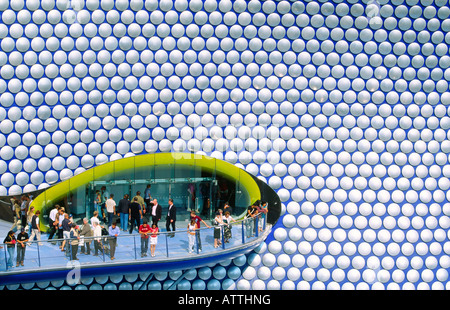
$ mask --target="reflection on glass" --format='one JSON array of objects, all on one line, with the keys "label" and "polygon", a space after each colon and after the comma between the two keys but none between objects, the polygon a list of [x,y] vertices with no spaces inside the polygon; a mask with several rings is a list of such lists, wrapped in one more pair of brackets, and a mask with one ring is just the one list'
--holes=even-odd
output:
[{"label": "reflection on glass", "polygon": [[[206,156],[184,153],[157,153],[128,157],[101,165],[80,173],[67,180],[54,185],[44,190],[36,191],[33,195],[33,204],[36,210],[41,210],[41,229],[45,231],[48,226],[48,216],[52,208],[56,205],[64,207],[66,213],[70,214],[78,225],[82,223],[83,218],[91,218],[96,210],[100,220],[107,220],[106,200],[112,195],[116,205],[116,214],[113,219],[119,223],[121,219],[118,208],[119,202],[123,197],[131,201],[137,196],[149,223],[151,223],[151,212],[154,200],[163,207],[161,221],[165,221],[168,209],[168,200],[172,199],[177,211],[177,224],[184,226],[188,224],[191,210],[200,216],[211,225],[216,213],[219,209],[229,212],[234,219],[241,219],[246,215],[248,207],[258,200],[269,201],[269,212],[266,220],[273,225],[280,215],[281,205],[279,199],[272,189],[263,182],[245,171],[227,162]],[[160,226],[164,229],[165,223],[160,222]]]}]

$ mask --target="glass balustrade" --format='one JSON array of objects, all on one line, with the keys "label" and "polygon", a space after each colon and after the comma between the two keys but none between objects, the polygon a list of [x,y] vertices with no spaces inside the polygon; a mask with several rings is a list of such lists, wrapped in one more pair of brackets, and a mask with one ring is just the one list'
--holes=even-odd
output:
[{"label": "glass balustrade", "polygon": [[[17,262],[18,247],[21,247],[17,242],[14,247],[14,251],[8,250],[8,244],[2,244],[0,251],[0,272],[25,272],[38,269],[40,270],[70,267],[75,261],[82,266],[99,265],[116,262],[132,264],[137,261],[148,261],[174,259],[189,259],[199,255],[219,254],[221,251],[237,249],[242,246],[256,240],[271,228],[267,223],[265,214],[260,213],[254,217],[235,221],[222,225],[214,226],[208,223],[208,228],[202,223],[200,228],[192,231],[188,229],[188,222],[184,227],[180,223],[176,230],[171,232],[163,231],[156,234],[156,242],[153,250],[151,237],[144,239],[138,232],[132,233],[121,231],[119,236],[113,237],[106,235],[99,237],[83,237],[79,239],[56,239],[46,240],[45,234],[40,242],[36,240],[26,243],[25,253],[22,266],[21,262]],[[12,266],[7,266],[10,261]]]}]

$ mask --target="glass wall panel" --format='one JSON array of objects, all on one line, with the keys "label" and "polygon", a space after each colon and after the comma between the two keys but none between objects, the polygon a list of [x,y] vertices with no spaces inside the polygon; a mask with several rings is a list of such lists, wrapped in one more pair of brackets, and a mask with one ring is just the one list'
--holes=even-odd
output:
[{"label": "glass wall panel", "polygon": [[41,210],[41,215],[40,219],[42,219],[40,224],[41,228],[47,226],[49,222],[48,219],[49,214],[52,207],[51,203],[47,203],[46,195],[46,191],[45,191],[40,194],[33,197],[33,205],[35,210]]},{"label": "glass wall panel", "polygon": [[[36,195],[34,205],[36,209],[41,209],[44,227],[48,222],[48,214],[55,204],[64,207],[68,213],[73,215],[76,222],[81,225],[83,217],[91,218],[95,210],[99,211],[101,221],[107,215],[104,204],[112,193],[117,206],[126,194],[131,201],[139,191],[145,206],[151,207],[150,200],[144,201],[148,186],[150,186],[150,196],[162,206],[162,217],[160,221],[160,228],[165,230],[165,221],[168,209],[168,199],[172,198],[177,209],[177,225],[185,226],[189,219],[191,210],[193,210],[206,221],[211,221],[219,209],[224,211],[224,207],[227,202],[231,216],[237,220],[242,219],[246,212],[248,206],[257,200],[272,201],[273,207],[269,202],[269,209],[275,210],[273,216],[269,213],[268,220],[271,224],[278,218],[280,207],[275,193],[266,184],[234,165],[211,157],[186,153],[159,153],[128,157],[110,162],[83,172],[63,182],[56,184]],[[113,219],[118,222],[117,217]]]},{"label": "glass wall panel", "polygon": [[[142,199],[146,199],[145,195],[148,190],[149,192],[148,196],[153,197],[154,187],[154,176],[155,172],[154,159],[154,154],[148,155],[133,157],[135,159],[134,178],[130,188],[130,201],[139,193]],[[146,207],[149,207],[149,201],[145,200]],[[147,190],[148,185],[149,189]]]},{"label": "glass wall panel", "polygon": [[134,174],[136,180],[145,180],[145,184],[146,183],[152,184],[154,182],[155,174],[155,158],[153,154],[149,154],[147,155],[137,156],[133,157],[135,161],[135,170]]},{"label": "glass wall panel", "polygon": [[[47,189],[44,193],[40,195],[36,198],[36,202],[33,201],[33,205],[35,208],[35,210],[38,210],[38,205],[42,195],[45,202],[42,206],[41,213],[48,215],[53,207],[56,205],[63,207],[66,213],[71,214],[73,210],[73,206],[72,202],[73,196],[70,190],[70,182],[61,182]],[[48,216],[46,222],[41,224],[48,225]]]}]

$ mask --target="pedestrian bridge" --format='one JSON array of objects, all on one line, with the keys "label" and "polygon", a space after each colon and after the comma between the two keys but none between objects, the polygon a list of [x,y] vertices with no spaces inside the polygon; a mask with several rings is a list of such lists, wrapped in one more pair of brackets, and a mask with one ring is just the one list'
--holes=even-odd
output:
[{"label": "pedestrian bridge", "polygon": [[[107,251],[99,252],[98,256],[94,256],[93,237],[84,239],[84,242],[90,241],[90,254],[80,254],[81,247],[78,247],[77,260],[72,260],[70,249],[68,253],[60,249],[61,239],[46,240],[44,235],[40,242],[34,240],[26,249],[24,266],[16,266],[16,262],[13,258],[13,267],[8,268],[6,264],[9,255],[4,244],[0,252],[0,285],[60,280],[65,280],[69,283],[83,277],[91,277],[105,275],[139,273],[152,273],[164,271],[174,271],[198,268],[228,260],[250,252],[263,242],[270,232],[273,225],[266,223],[264,216],[260,215],[254,218],[240,220],[232,223],[231,227],[231,238],[226,242],[223,232],[224,226],[220,227],[221,232],[219,240],[220,244],[215,248],[214,243],[214,227],[209,228],[205,227],[198,229],[193,253],[189,253],[188,246],[187,221],[185,228],[180,222],[174,233],[159,232],[154,256],[150,256],[150,248],[147,256],[141,256],[141,238],[139,234],[132,234],[122,231],[117,240],[115,259],[111,259]],[[102,236],[102,243],[107,250],[109,236]],[[169,235],[173,233],[173,238]]]},{"label": "pedestrian bridge", "polygon": [[[121,159],[89,169],[68,179],[32,193],[32,201],[29,206],[41,211],[39,226],[44,233],[48,227],[50,210],[56,205],[65,206],[65,212],[73,215],[73,221],[81,226],[82,218],[91,218],[93,210],[92,197],[99,187],[108,186],[110,191],[121,197],[127,193],[130,197],[145,184],[151,184],[152,196],[165,195],[160,201],[170,198],[176,200],[178,196],[176,231],[168,233],[163,229],[165,216],[159,222],[160,231],[154,257],[149,254],[141,258],[141,238],[138,233],[133,234],[123,230],[117,238],[117,245],[113,261],[106,250],[94,257],[94,237],[83,239],[90,242],[91,254],[78,254],[76,261],[67,253],[61,250],[59,246],[62,240],[55,239],[47,240],[47,235],[43,234],[40,242],[32,241],[26,249],[24,266],[16,266],[15,250],[13,256],[13,267],[7,267],[7,262],[10,258],[6,245],[0,250],[0,285],[56,280],[103,275],[175,271],[201,267],[229,260],[250,252],[263,242],[280,216],[281,204],[279,197],[265,182],[234,165],[224,161],[206,156],[187,153],[155,153],[135,156]],[[188,223],[190,210],[201,211],[201,217],[211,227],[215,211],[221,208],[224,201],[229,202],[232,207],[232,217],[236,220],[231,225],[231,238],[225,241],[224,225],[218,228],[202,226],[196,233],[194,252],[188,253]],[[247,208],[256,201],[263,201],[268,203],[267,213],[261,213],[256,217],[245,219]],[[10,197],[0,197],[0,215],[9,213],[9,222],[14,221]],[[200,184],[209,189],[203,198],[209,203],[199,204]],[[219,240],[214,240],[214,229],[221,229]],[[103,236],[102,243],[108,247],[108,236]],[[190,190],[187,197],[184,196],[186,183]],[[182,203],[187,200],[191,202],[183,207]],[[168,214],[164,205],[163,214]],[[7,230],[1,234],[6,237]]]}]

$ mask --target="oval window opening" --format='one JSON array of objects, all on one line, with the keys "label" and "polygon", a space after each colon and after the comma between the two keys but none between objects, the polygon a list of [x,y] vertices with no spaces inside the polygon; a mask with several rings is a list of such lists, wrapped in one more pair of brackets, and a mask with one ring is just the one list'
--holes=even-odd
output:
[{"label": "oval window opening", "polygon": [[[74,221],[81,224],[83,219],[92,217],[94,211],[98,211],[100,219],[108,216],[104,201],[112,195],[118,206],[121,199],[125,197],[131,201],[136,197],[143,202],[143,206],[149,218],[154,201],[163,207],[163,220],[168,208],[169,197],[177,207],[177,221],[187,221],[190,216],[190,212],[194,211],[205,220],[212,220],[219,209],[229,213],[237,220],[245,217],[248,207],[255,203],[266,203],[268,212],[266,216],[267,223],[274,225],[280,216],[281,210],[281,203],[279,197],[267,184],[240,168],[222,160],[206,156],[186,153],[159,153],[155,154],[138,155],[117,160],[92,168],[61,182],[44,189],[30,193],[32,201],[30,205],[41,212],[41,230],[48,230],[49,214],[56,204],[64,208],[66,213],[70,214]],[[118,217],[114,219],[120,221]]]}]

